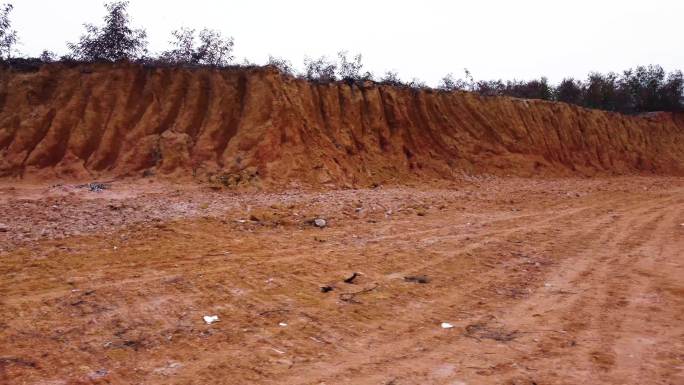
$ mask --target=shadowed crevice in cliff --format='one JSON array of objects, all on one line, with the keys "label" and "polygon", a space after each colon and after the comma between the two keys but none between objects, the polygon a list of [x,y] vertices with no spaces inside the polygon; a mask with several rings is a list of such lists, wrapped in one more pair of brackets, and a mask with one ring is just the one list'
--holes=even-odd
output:
[{"label": "shadowed crevice in cliff", "polygon": [[209,179],[236,175],[236,180],[272,185],[300,184],[346,186],[456,178],[464,174],[484,174],[530,176],[581,176],[644,173],[684,175],[684,115],[669,113],[653,113],[638,117],[582,108],[562,103],[483,96],[469,93],[397,88],[388,85],[343,83],[315,84],[285,76],[270,68],[228,69],[151,68],[132,64],[65,66],[55,64],[27,74],[0,70],[0,177],[81,179],[105,176],[140,176],[144,172],[161,176]]}]

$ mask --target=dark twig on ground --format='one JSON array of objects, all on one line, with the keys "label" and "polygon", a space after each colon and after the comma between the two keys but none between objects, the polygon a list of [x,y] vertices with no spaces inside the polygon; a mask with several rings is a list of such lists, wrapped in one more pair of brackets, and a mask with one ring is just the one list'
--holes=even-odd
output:
[{"label": "dark twig on ground", "polygon": [[370,292],[376,289],[379,286],[376,282],[373,287],[367,288],[356,292],[346,293],[341,293],[339,296],[340,300],[347,302],[359,304],[360,302],[355,299],[356,296]]},{"label": "dark twig on ground", "polygon": [[358,277],[359,273],[355,272],[351,275],[351,276],[345,279],[344,280],[345,283],[352,284],[354,280]]}]

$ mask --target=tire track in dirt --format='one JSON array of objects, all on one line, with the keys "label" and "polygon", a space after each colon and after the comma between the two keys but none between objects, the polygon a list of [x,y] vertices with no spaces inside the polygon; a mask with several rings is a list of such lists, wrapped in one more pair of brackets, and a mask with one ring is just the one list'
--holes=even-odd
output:
[{"label": "tire track in dirt", "polygon": [[[385,345],[385,349],[380,349],[375,345],[373,351],[384,351],[388,354],[393,354],[398,356],[390,358],[386,356],[372,360],[365,365],[372,365],[374,371],[378,370],[380,365],[379,362],[388,361],[394,362],[404,360],[409,361],[415,359],[418,355],[422,356],[432,350],[438,350],[442,348],[444,343],[439,343],[440,332],[432,329],[425,335],[416,336],[414,331],[414,335],[404,341],[400,340],[396,340]],[[470,318],[476,318],[480,315],[472,315],[469,312],[456,309],[451,310],[441,312],[452,315],[439,318],[441,319],[454,318],[453,314],[466,315],[470,315],[470,317],[461,318],[460,321]],[[350,367],[342,374],[338,375],[334,380],[339,381],[343,378],[349,378],[354,373],[358,373],[359,367]],[[416,344],[416,340],[425,342],[429,342],[421,345],[429,345],[430,348],[421,347],[421,352],[413,354],[397,353],[397,351],[403,352],[412,351]],[[470,301],[471,305],[465,304],[459,308],[468,310],[472,312],[471,308],[478,308],[477,304]],[[426,320],[428,321],[418,319],[418,322],[436,326],[438,323],[436,319]],[[439,309],[439,304],[431,300],[431,307]],[[447,298],[455,298],[450,293],[443,296]],[[505,281],[499,281],[499,284],[507,285]],[[399,330],[396,334],[401,335],[403,331]],[[482,288],[486,288],[489,286],[485,284]],[[353,380],[348,383],[355,383]],[[482,282],[483,278],[478,280]],[[410,327],[408,331],[412,331]],[[443,307],[448,309],[448,306]],[[435,313],[440,313],[436,310]]]},{"label": "tire track in dirt", "polygon": [[[617,227],[613,230],[603,234],[595,232],[598,229],[604,227],[605,224],[597,220],[593,227],[584,232],[586,236],[595,239],[594,243],[600,244],[610,239],[620,232],[621,228]],[[403,341],[393,341],[388,347],[387,351],[391,352],[396,355],[396,350],[405,352],[412,351],[410,341],[405,347],[400,343]],[[354,378],[350,377],[354,373],[359,373],[359,367],[350,367],[342,374],[337,377],[325,378],[325,380],[332,380],[336,383],[345,379]],[[386,357],[375,360],[380,361],[390,361],[394,362],[404,360],[410,361],[416,359],[412,354],[407,357],[402,357],[400,353],[399,356],[388,358]],[[424,340],[428,338],[427,336],[418,337],[420,336],[413,335],[409,340]],[[363,378],[368,374],[362,370],[359,378]],[[577,234],[567,234],[571,239],[576,238]],[[344,383],[362,383],[352,380]],[[375,345],[373,351],[381,350]],[[433,308],[439,306],[431,302]],[[378,367],[374,366],[373,370],[377,372]],[[438,332],[429,332],[434,336]],[[402,335],[401,331],[398,331],[397,335]],[[366,365],[373,363],[367,361]],[[587,237],[581,240],[586,241]],[[423,351],[421,355],[425,354]],[[577,232],[581,233],[582,231]]]},{"label": "tire track in dirt", "polygon": [[[622,294],[617,304],[622,308],[620,314],[613,316],[612,322],[619,320],[621,328],[614,328],[610,334],[610,346],[615,353],[613,372],[618,373],[624,382],[639,382],[646,378],[656,384],[658,378],[669,379],[675,383],[684,381],[684,368],[681,364],[684,355],[668,355],[668,350],[674,347],[676,351],[684,351],[683,332],[670,325],[657,333],[652,330],[650,326],[662,319],[676,319],[678,314],[681,323],[684,312],[684,286],[681,282],[684,272],[681,265],[680,254],[684,247],[683,237],[677,238],[676,231],[682,227],[681,214],[684,210],[684,202],[670,200],[661,203],[653,214],[656,220],[645,225],[654,229],[649,233],[642,233],[646,241],[636,244],[631,244],[630,258],[622,262],[620,268],[622,275],[612,274],[610,292]],[[674,292],[681,295],[669,296],[663,288],[674,288]],[[659,267],[664,264],[672,267],[662,271]],[[624,286],[628,286],[630,290],[624,290]]]},{"label": "tire track in dirt", "polygon": [[[300,258],[309,258],[321,249],[320,245],[302,245],[294,247],[281,248],[277,250],[278,257],[274,257],[274,250],[270,249],[256,251],[238,250],[234,251],[238,245],[232,244],[223,245],[218,243],[223,239],[215,234],[205,234],[202,244],[216,245],[212,248],[232,250],[226,255],[211,255],[210,249],[200,253],[188,251],[189,256],[181,251],[172,250],[176,255],[164,255],[156,260],[145,260],[148,270],[144,278],[118,279],[114,282],[93,283],[90,289],[121,287],[137,284],[146,284],[166,279],[179,272],[187,270],[187,266],[204,267],[213,266],[222,261],[240,265],[241,268],[262,266],[264,264],[287,263]],[[129,253],[134,255],[137,249],[127,250],[123,248],[115,253],[111,252],[110,257],[79,266],[80,274],[101,270],[106,266],[107,275],[116,276],[139,263],[134,261],[116,261],[117,255]],[[539,216],[540,223],[552,221],[545,213],[539,213],[519,218],[504,212],[501,218],[494,218],[479,224],[488,227],[493,226],[506,227],[506,230],[480,236],[482,238],[508,234],[518,231],[519,227],[507,228],[510,223],[521,219],[528,220]],[[430,234],[437,235],[441,232],[461,227],[452,225],[446,225],[423,230],[403,232],[399,234],[387,236],[377,236],[364,239],[365,243],[396,240],[413,243],[413,238]],[[52,290],[45,293],[37,292],[15,299],[21,301],[37,301],[49,298]],[[173,230],[160,240],[169,242],[178,237],[188,236],[196,238],[182,230]],[[326,237],[336,237],[344,240],[348,230],[344,223],[340,227]],[[473,242],[465,246],[471,249],[479,247],[478,236],[455,236],[456,241],[468,237]],[[414,225],[415,221],[407,219],[400,219],[391,221],[388,227],[399,227],[406,224]],[[23,281],[9,280],[5,283],[10,287],[19,287],[30,285],[30,277]],[[232,270],[235,266],[228,266],[218,269],[212,267],[212,273],[219,274]],[[262,234],[249,235],[235,228],[231,228],[237,235],[244,236],[261,237]],[[276,236],[277,231],[267,231],[266,237]],[[584,208],[571,211],[568,215],[579,214]],[[349,248],[351,246],[339,242],[336,246]],[[163,273],[168,267],[175,267],[171,272]],[[521,226],[528,226],[537,222],[533,221]],[[205,274],[208,272],[200,270],[196,274]],[[155,239],[159,239],[158,235],[151,235]],[[356,250],[364,247],[357,245]],[[11,295],[12,291],[7,290],[7,294]],[[143,238],[150,238],[146,234]],[[141,256],[145,256],[144,249]],[[98,254],[103,254],[101,249]]]},{"label": "tire track in dirt", "polygon": [[[434,350],[434,345],[440,346],[439,341],[431,341],[436,338],[442,333],[431,328],[423,335],[415,335],[416,324],[421,325],[436,325],[439,323],[434,319],[416,318],[415,315],[408,315],[413,317],[413,324],[407,327],[406,330],[396,330],[396,335],[401,335],[409,331],[412,336],[406,339],[395,339],[383,346],[373,345],[373,352],[379,351],[391,356],[389,357],[381,355],[375,358],[369,358],[362,362],[354,362],[353,357],[362,353],[358,350],[348,356],[351,357],[336,357],[344,362],[353,362],[355,363],[346,367],[337,365],[333,368],[329,368],[326,372],[344,370],[335,377],[328,377],[319,379],[322,381],[333,381],[333,383],[360,383],[353,380],[344,382],[343,379],[355,378],[352,375],[358,374],[361,367],[370,365],[376,369],[377,361],[392,361],[411,360],[415,358],[410,354],[407,358],[405,353],[415,350],[416,340],[420,344],[425,341],[429,341],[433,348],[421,348],[421,354],[425,354],[425,350]],[[442,304],[438,301],[431,300],[430,304],[433,309],[442,307],[447,308],[450,306],[446,303]],[[583,230],[588,234],[596,234],[595,229],[602,226],[600,222],[595,228],[588,229]],[[454,298],[453,292],[450,292],[439,295],[448,298]],[[553,219],[542,221],[542,223],[549,222],[550,227],[554,225]],[[293,377],[310,378],[305,374],[298,374]],[[406,318],[406,315],[396,314],[394,318]],[[361,377],[367,375],[366,371],[361,371]],[[568,219],[564,216],[559,216],[559,219]],[[451,312],[452,314],[460,312],[456,310]],[[442,310],[442,314],[450,312]],[[533,228],[528,231],[536,230]],[[485,287],[489,284],[485,283]]]},{"label": "tire track in dirt", "polygon": [[[149,281],[137,280],[137,282],[135,281],[127,281],[122,283],[121,286],[126,286],[126,287],[130,286],[133,287],[137,286],[134,284],[140,284],[144,282],[147,286],[151,283]],[[342,330],[337,333],[333,332],[331,332],[333,338],[335,334],[345,333],[350,334],[351,329],[345,329],[347,330]],[[101,291],[103,287],[104,286],[97,286],[97,290]],[[123,297],[125,296],[125,292],[122,292],[121,295]],[[187,297],[187,294],[191,294],[187,292],[183,295]],[[245,307],[249,306],[250,304],[252,305],[255,303],[251,302],[253,303],[248,304]],[[201,275],[201,272],[197,273]],[[196,261],[192,261],[193,263]]]},{"label": "tire track in dirt", "polygon": [[[576,376],[575,380],[554,376],[553,372],[542,373],[547,379],[554,383],[570,383],[597,376],[607,383],[619,377],[611,371],[615,358],[611,350],[615,343],[616,335],[621,334],[621,324],[625,317],[620,310],[625,300],[617,297],[628,298],[634,286],[631,276],[619,273],[628,271],[638,257],[634,249],[650,241],[649,237],[655,233],[659,223],[664,223],[662,213],[653,208],[662,205],[660,201],[645,209],[632,210],[629,220],[619,222],[608,241],[602,248],[611,254],[591,252],[586,252],[581,259],[586,261],[578,265],[574,259],[569,263],[564,264],[562,270],[571,273],[560,282],[553,282],[554,287],[571,288],[578,297],[565,305],[551,298],[532,299],[536,304],[535,308],[513,310],[503,323],[524,329],[525,320],[534,325],[528,314],[551,314],[553,319],[540,326],[548,328],[550,324],[563,332],[560,336],[554,331],[537,343],[538,349],[537,353],[545,360],[553,359],[554,364],[541,366],[565,367],[564,374],[572,373]],[[585,351],[585,360],[566,352],[576,346]],[[624,379],[617,381],[621,383],[636,383],[637,377],[630,380]],[[535,378],[538,382],[541,374],[535,372],[530,378]],[[558,348],[558,343],[570,342],[564,347]],[[625,258],[619,257],[629,252],[633,253]],[[520,356],[518,360],[526,360],[527,356]],[[535,360],[529,364],[535,366]]]},{"label": "tire track in dirt", "polygon": [[[327,230],[291,227],[241,227],[204,219],[166,223],[167,230],[140,228],[117,252],[101,249],[108,242],[105,236],[80,237],[59,242],[78,246],[76,255],[30,261],[29,254],[39,255],[55,245],[50,242],[22,252],[33,265],[0,285],[3,311],[21,316],[1,321],[0,340],[16,357],[41,363],[36,370],[8,365],[5,374],[24,381],[75,379],[84,368],[109,367],[108,381],[150,383],[224,382],[228,377],[233,383],[452,384],[456,381],[471,383],[576,383],[591,378],[604,383],[631,383],[638,373],[658,380],[677,378],[677,344],[668,343],[684,334],[675,321],[682,308],[681,263],[676,257],[681,248],[682,190],[669,187],[650,193],[602,193],[571,200],[555,197],[519,214],[486,202],[474,215],[449,208],[420,217],[404,216],[373,222],[357,219],[338,219]],[[317,286],[332,279],[340,279],[353,270],[364,272],[355,285],[338,284],[333,293],[321,294]],[[75,294],[55,283],[39,286],[43,279],[75,277]],[[339,294],[370,288],[376,282],[380,287],[358,297],[360,304],[342,301]],[[403,282],[403,274],[427,274],[432,281],[425,285]],[[474,333],[514,332],[514,339],[498,341]],[[220,314],[221,322],[210,326],[202,325],[201,314]],[[60,355],[40,358],[24,341]],[[662,334],[640,334],[651,311],[650,323]],[[439,322],[453,322],[455,329],[441,330]],[[639,354],[634,359],[622,353],[628,348]],[[35,272],[49,266],[49,275]],[[642,337],[654,340],[644,346]],[[183,366],[168,368],[175,361]],[[505,188],[496,194],[508,195]]]}]

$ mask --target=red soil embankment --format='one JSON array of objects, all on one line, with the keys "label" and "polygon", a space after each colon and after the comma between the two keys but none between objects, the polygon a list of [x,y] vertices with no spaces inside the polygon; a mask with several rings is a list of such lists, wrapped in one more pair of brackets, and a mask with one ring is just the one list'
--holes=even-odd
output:
[{"label": "red soil embankment", "polygon": [[230,70],[160,68],[125,64],[75,66],[49,65],[32,74],[0,70],[0,176],[82,179],[111,176],[147,174],[217,178],[234,183],[249,181],[276,185],[295,181],[313,184],[356,185],[414,180],[451,179],[459,175],[485,173],[501,175],[544,176],[647,173],[684,175],[684,116],[666,113],[635,117],[550,102],[398,88],[368,84],[362,87],[343,83],[317,84],[286,77],[269,68]]}]

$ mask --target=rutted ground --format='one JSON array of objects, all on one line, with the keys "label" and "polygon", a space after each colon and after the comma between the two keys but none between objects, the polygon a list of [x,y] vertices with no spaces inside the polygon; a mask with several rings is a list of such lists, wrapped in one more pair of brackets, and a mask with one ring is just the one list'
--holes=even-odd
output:
[{"label": "rutted ground", "polygon": [[[682,178],[626,177],[610,179],[479,179],[433,189],[404,187],[316,192],[234,193],[184,186],[119,182],[100,194],[69,186],[51,187],[33,186],[2,190],[3,248],[0,252],[0,383],[85,383],[446,384],[545,384],[549,383],[672,384],[684,382],[684,182]],[[321,230],[305,223],[316,214],[328,218],[329,226]],[[424,284],[403,280],[410,275],[425,275],[430,281]],[[217,314],[221,321],[207,326],[201,316]],[[353,272],[363,273],[351,285],[341,281]],[[322,293],[321,285],[333,285],[333,291]],[[441,321],[453,324],[453,329],[441,329]],[[32,218],[36,226],[20,227]]]}]

